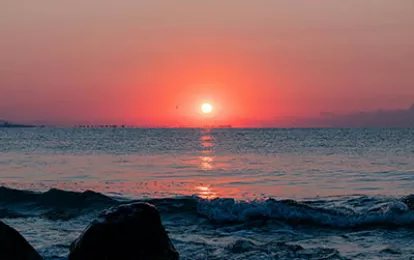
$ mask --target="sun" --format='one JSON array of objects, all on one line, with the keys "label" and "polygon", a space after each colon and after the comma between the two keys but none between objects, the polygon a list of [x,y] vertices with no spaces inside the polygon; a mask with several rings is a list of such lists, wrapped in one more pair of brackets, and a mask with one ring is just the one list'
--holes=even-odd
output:
[{"label": "sun", "polygon": [[212,112],[213,108],[213,106],[212,105],[208,103],[204,103],[203,105],[202,103],[201,110],[204,114],[208,114]]}]

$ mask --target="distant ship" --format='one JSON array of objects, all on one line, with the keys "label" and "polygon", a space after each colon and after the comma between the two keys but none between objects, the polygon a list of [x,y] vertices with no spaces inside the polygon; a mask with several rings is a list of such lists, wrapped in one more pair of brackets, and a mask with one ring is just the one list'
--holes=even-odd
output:
[{"label": "distant ship", "polygon": [[214,125],[205,125],[204,128],[232,128],[232,125],[216,125],[218,126]]}]

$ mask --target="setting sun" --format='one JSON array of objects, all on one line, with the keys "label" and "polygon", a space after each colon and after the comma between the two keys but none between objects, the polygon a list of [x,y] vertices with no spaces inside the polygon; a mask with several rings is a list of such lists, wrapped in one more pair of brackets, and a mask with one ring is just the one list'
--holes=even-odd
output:
[{"label": "setting sun", "polygon": [[208,103],[204,103],[201,107],[201,111],[206,114],[211,113],[213,109],[212,105]]}]

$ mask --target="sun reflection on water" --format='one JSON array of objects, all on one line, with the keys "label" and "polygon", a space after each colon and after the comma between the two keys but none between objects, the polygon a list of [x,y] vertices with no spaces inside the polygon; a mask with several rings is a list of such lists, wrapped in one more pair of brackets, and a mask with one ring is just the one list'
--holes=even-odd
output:
[{"label": "sun reflection on water", "polygon": [[203,148],[213,148],[215,145],[214,141],[215,142],[214,138],[210,135],[206,134],[208,135],[202,135],[200,138],[201,144]]},{"label": "sun reflection on water", "polygon": [[210,171],[214,169],[213,163],[214,161],[212,154],[213,154],[213,149],[215,146],[215,141],[214,137],[210,134],[212,130],[207,130],[202,132],[202,134],[200,138],[201,144],[201,148],[202,146],[201,153],[204,155],[199,157],[200,159],[200,164],[199,168],[202,170],[206,171]]},{"label": "sun reflection on water", "polygon": [[197,192],[197,196],[198,196],[203,199],[212,199],[217,198],[217,194],[214,192],[210,186],[203,186],[201,185],[196,187]]},{"label": "sun reflection on water", "polygon": [[213,157],[209,156],[203,156],[199,158],[201,159],[200,168],[202,170],[209,171],[213,170]]}]

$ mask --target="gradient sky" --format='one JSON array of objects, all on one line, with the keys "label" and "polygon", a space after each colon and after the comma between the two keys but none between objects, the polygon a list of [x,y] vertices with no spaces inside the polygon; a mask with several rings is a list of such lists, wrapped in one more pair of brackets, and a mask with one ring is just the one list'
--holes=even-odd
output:
[{"label": "gradient sky", "polygon": [[[368,110],[405,108],[414,102],[414,0],[366,0],[339,1],[329,0],[263,0],[259,1],[245,0],[155,0],[147,1],[125,0],[120,1],[100,0],[66,1],[44,0],[5,0],[0,2],[0,119],[23,122],[44,122],[56,124],[95,123],[121,123],[141,125],[164,124],[196,124],[214,121],[237,125],[243,122],[262,120],[282,121],[285,116],[316,117],[322,112],[345,113]],[[206,101],[212,103],[215,109],[209,119],[199,114],[199,106]]]}]

